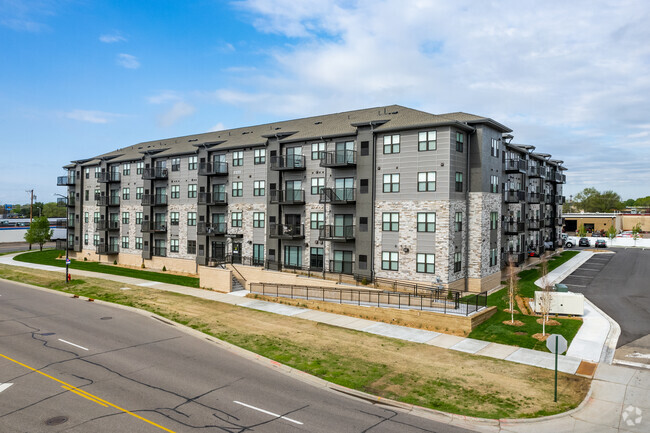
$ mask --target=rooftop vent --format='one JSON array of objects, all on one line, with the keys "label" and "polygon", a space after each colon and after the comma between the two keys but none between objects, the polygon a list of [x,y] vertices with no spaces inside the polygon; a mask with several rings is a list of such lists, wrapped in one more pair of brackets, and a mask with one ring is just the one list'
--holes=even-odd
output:
[{"label": "rooftop vent", "polygon": [[318,121],[313,124],[318,125],[322,124],[322,122],[320,121]]}]

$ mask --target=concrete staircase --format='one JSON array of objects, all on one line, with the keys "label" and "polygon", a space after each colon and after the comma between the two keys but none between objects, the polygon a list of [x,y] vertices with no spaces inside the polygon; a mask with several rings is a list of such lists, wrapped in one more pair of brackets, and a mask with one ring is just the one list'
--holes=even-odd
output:
[{"label": "concrete staircase", "polygon": [[236,291],[244,290],[245,289],[239,281],[233,275],[232,277],[232,290],[233,292]]}]

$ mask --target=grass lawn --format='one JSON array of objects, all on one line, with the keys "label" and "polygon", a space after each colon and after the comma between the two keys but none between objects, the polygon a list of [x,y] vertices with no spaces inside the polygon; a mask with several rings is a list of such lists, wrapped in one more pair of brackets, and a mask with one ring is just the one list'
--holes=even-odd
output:
[{"label": "grass lawn", "polygon": [[[96,262],[91,262],[79,261],[72,259],[69,268],[75,269],[136,278],[153,281],[198,288],[199,286],[199,279],[194,277],[182,276],[151,271],[131,269],[112,265],[101,264]],[[61,267],[65,267],[65,260],[58,259],[59,256],[65,255],[65,251],[61,250],[45,250],[41,252],[39,251],[24,253],[17,256],[13,260],[31,263]]]},{"label": "grass lawn", "polygon": [[88,297],[131,306],[150,311],[261,355],[338,384],[384,397],[435,409],[470,416],[492,418],[530,418],[563,412],[578,406],[587,394],[590,380],[581,377],[560,373],[558,403],[553,402],[553,371],[416,343],[393,339],[296,318],[288,317],[145,287],[125,285],[132,290],[119,290],[126,284],[92,278],[74,279],[67,286],[58,273],[0,265],[0,278],[27,283]]},{"label": "grass lawn", "polygon": [[[479,326],[470,333],[469,337],[481,340],[511,345],[548,352],[546,343],[533,338],[532,335],[542,332],[542,326],[536,322],[538,317],[522,315],[519,308],[515,305],[516,312],[513,319],[523,322],[524,326],[505,325],[503,321],[510,321],[511,315],[503,310],[509,308],[507,287],[488,296],[488,306],[497,306],[497,312],[488,320]],[[561,324],[553,326],[546,325],[546,333],[559,334],[564,336],[570,344],[582,324],[582,320],[550,317]],[[518,284],[520,297],[534,297],[534,292],[540,289],[533,283],[541,276],[538,267],[520,272]],[[575,251],[565,251],[561,255],[549,260],[548,267],[550,272],[579,253]]]}]

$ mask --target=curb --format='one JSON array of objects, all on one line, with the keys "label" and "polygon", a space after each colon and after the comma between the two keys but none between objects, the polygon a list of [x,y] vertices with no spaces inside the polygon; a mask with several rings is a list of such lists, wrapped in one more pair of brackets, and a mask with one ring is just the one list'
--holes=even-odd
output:
[{"label": "curb", "polygon": [[599,362],[606,363],[611,365],[613,363],[617,342],[621,333],[620,325],[597,306],[585,297],[585,301],[590,304],[591,307],[606,319],[610,324],[610,328],[602,350]]},{"label": "curb", "polygon": [[[562,265],[560,266],[564,266],[571,263],[571,266],[567,267],[567,270],[552,280],[548,281],[548,285],[552,285],[563,280],[579,267],[581,266],[595,254],[593,252],[581,251],[579,254]],[[543,279],[541,278],[534,282],[535,285],[541,288],[542,286],[540,282]],[[583,252],[588,253],[580,257]]]}]

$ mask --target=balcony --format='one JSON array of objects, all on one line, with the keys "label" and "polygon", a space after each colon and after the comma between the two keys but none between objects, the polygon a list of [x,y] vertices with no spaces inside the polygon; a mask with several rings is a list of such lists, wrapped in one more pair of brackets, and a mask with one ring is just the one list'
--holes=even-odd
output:
[{"label": "balcony", "polygon": [[562,217],[556,217],[554,223],[555,227],[556,226],[562,227],[564,224],[564,218]]},{"label": "balcony", "polygon": [[278,224],[272,223],[269,227],[269,238],[289,240],[296,239],[302,239],[305,237],[304,232],[304,225],[284,224]]},{"label": "balcony", "polygon": [[57,177],[57,186],[74,186],[76,178],[75,175],[68,175],[66,176],[61,176]]},{"label": "balcony", "polygon": [[58,219],[56,222],[56,228],[64,228],[68,227],[68,220],[66,219]]},{"label": "balcony", "polygon": [[548,181],[554,183],[565,183],[566,181],[566,175],[563,174],[559,171],[554,169],[549,171]]},{"label": "balcony", "polygon": [[107,183],[120,182],[120,173],[118,172],[101,172],[100,174],[99,172],[98,182],[101,183]]},{"label": "balcony", "polygon": [[228,202],[228,198],[227,193],[214,191],[212,192],[204,192],[198,194],[198,205],[226,205]]},{"label": "balcony", "polygon": [[537,178],[541,177],[541,173],[540,166],[536,165],[529,165],[528,168],[528,174],[529,178]]},{"label": "balcony", "polygon": [[532,204],[539,204],[541,199],[541,197],[540,193],[529,193],[528,196],[528,202]]},{"label": "balcony", "polygon": [[141,227],[141,231],[144,233],[163,233],[167,232],[167,225],[165,221],[143,221]]},{"label": "balcony", "polygon": [[204,176],[228,176],[228,163],[224,162],[203,162],[199,164],[199,175]]},{"label": "balcony", "polygon": [[287,171],[292,170],[301,171],[305,170],[306,166],[306,160],[305,156],[301,155],[288,155],[284,156],[277,156],[271,157],[271,164],[270,169],[276,171]]},{"label": "balcony", "polygon": [[352,150],[339,150],[334,152],[321,152],[320,166],[322,167],[337,168],[356,167],[356,151]]},{"label": "balcony", "polygon": [[218,223],[198,223],[197,228],[197,234],[200,235],[217,236],[221,236],[227,234],[227,223],[223,222]]},{"label": "balcony", "polygon": [[527,161],[517,158],[515,159],[506,159],[504,164],[504,168],[506,173],[520,173],[527,174]]},{"label": "balcony", "polygon": [[520,221],[510,220],[505,220],[503,223],[504,233],[507,234],[516,234],[521,233],[525,231],[525,226],[524,222]]},{"label": "balcony", "polygon": [[329,260],[329,272],[334,273],[345,274],[352,275],[354,268],[354,261]]},{"label": "balcony", "polygon": [[168,168],[154,167],[156,168],[144,168],[142,175],[142,179],[147,180],[164,180],[168,178]]},{"label": "balcony", "polygon": [[507,267],[512,259],[514,266],[519,266],[525,262],[526,258],[526,253],[517,251],[510,251],[503,253],[502,258],[503,262]]},{"label": "balcony", "polygon": [[525,201],[526,195],[525,191],[519,190],[505,190],[504,193],[504,199],[506,203],[516,203],[520,202]]},{"label": "balcony", "polygon": [[74,243],[69,241],[67,242],[64,240],[59,239],[57,240],[56,241],[56,249],[59,250],[65,250],[67,245],[67,250],[73,250],[74,248]]},{"label": "balcony", "polygon": [[167,195],[159,194],[148,194],[142,196],[142,203],[141,201],[142,206],[167,206],[168,202]]},{"label": "balcony", "polygon": [[528,221],[528,229],[533,231],[537,231],[540,230],[541,226],[540,221],[539,219],[531,219],[529,220]]},{"label": "balcony", "polygon": [[99,196],[96,201],[97,206],[119,206],[120,204],[120,197],[118,196]]},{"label": "balcony", "polygon": [[61,197],[57,198],[57,206],[67,206],[74,207],[76,203],[75,198],[72,196],[67,198]]},{"label": "balcony", "polygon": [[354,204],[356,201],[356,188],[322,188],[320,195],[319,203],[342,204]]},{"label": "balcony", "polygon": [[319,229],[319,240],[332,241],[345,242],[355,240],[354,226],[345,226],[327,225]]},{"label": "balcony", "polygon": [[270,203],[273,204],[288,205],[305,204],[305,194],[304,190],[270,190]]},{"label": "balcony", "polygon": [[546,217],[545,219],[544,217],[544,226],[548,228],[553,228],[555,225],[555,218]]},{"label": "balcony", "polygon": [[96,231],[119,231],[120,229],[120,221],[115,221],[101,220],[96,223]]},{"label": "balcony", "polygon": [[96,253],[102,255],[115,255],[119,254],[119,249],[118,245],[110,244],[112,245],[100,244],[96,246]]},{"label": "balcony", "polygon": [[557,205],[561,205],[564,204],[565,200],[565,197],[561,195],[556,195],[555,198],[555,202]]},{"label": "balcony", "polygon": [[166,257],[166,248],[164,247],[153,247],[152,250],[152,254],[153,256]]}]

